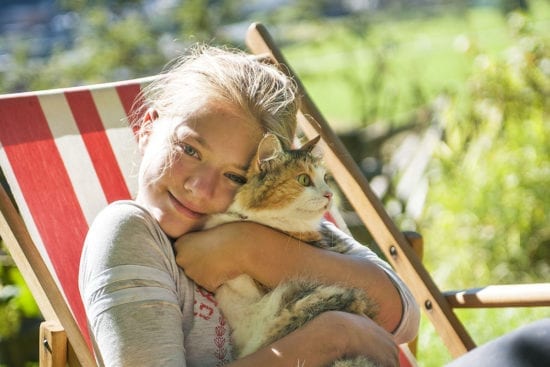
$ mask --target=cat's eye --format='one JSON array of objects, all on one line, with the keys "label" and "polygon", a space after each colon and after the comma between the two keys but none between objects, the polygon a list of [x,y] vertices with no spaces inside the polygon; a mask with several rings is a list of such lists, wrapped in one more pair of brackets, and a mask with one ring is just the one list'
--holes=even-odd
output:
[{"label": "cat's eye", "polygon": [[296,177],[297,180],[301,185],[306,187],[311,186],[311,179],[309,175],[305,174],[301,174]]},{"label": "cat's eye", "polygon": [[244,185],[247,181],[246,177],[236,174],[230,173],[226,173],[225,176],[229,179],[235,183],[239,185]]}]

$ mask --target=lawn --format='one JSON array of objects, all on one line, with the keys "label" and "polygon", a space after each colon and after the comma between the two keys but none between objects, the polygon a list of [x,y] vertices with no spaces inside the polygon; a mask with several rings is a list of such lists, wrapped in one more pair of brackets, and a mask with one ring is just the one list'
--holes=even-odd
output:
[{"label": "lawn", "polygon": [[[353,33],[338,20],[300,27],[297,32],[304,36],[301,42],[292,44],[284,48],[285,55],[306,86],[308,91],[327,118],[333,122],[336,130],[354,129],[361,124],[361,109],[376,103],[378,113],[374,118],[400,123],[420,104],[427,103],[443,91],[460,92],[468,76],[479,60],[474,58],[478,49],[489,55],[501,55],[510,45],[510,35],[506,25],[507,20],[497,9],[481,7],[470,9],[464,12],[430,17],[417,17],[398,19],[387,16],[381,16],[365,22],[363,34]],[[550,33],[550,4],[540,0],[532,2],[533,24],[543,32]]]}]

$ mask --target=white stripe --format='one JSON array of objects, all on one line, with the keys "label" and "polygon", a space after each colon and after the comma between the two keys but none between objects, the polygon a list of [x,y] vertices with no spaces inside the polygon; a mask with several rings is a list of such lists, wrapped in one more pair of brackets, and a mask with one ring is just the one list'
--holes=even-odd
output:
[{"label": "white stripe", "polygon": [[105,294],[93,302],[93,306],[86,305],[86,312],[89,320],[94,320],[102,313],[113,307],[135,302],[154,301],[163,301],[171,304],[178,308],[179,308],[179,303],[175,294],[171,291],[169,289],[157,287],[136,287],[119,290],[108,294]]},{"label": "white stripe", "polygon": [[117,282],[128,281],[140,281],[145,280],[157,282],[159,285],[164,285],[175,284],[175,279],[166,272],[146,266],[134,265],[120,265],[115,267],[105,270],[86,282],[83,292],[85,299],[91,299],[94,293],[99,291],[106,286]]},{"label": "white stripe", "polygon": [[132,198],[135,198],[137,191],[137,176],[139,163],[141,158],[133,132],[129,127],[126,120],[126,114],[117,92],[115,88],[100,89],[92,90],[92,96],[97,107],[101,119],[106,130],[106,133]]},{"label": "white stripe", "polygon": [[67,101],[63,94],[57,95],[48,95],[38,96],[41,106],[55,139],[55,143],[59,151],[78,201],[83,211],[86,220],[89,226],[97,214],[97,213],[107,205],[107,201],[104,193],[81,135],[79,131]]}]

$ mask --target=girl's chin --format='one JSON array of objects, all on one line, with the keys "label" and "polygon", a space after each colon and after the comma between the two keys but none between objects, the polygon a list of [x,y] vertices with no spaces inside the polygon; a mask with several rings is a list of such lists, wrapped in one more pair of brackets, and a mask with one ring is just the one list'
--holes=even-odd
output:
[{"label": "girl's chin", "polygon": [[194,232],[200,230],[204,225],[202,221],[193,223],[185,224],[178,223],[176,226],[172,223],[163,223],[162,221],[158,221],[162,230],[166,233],[168,237],[174,239],[178,238],[187,233]]}]

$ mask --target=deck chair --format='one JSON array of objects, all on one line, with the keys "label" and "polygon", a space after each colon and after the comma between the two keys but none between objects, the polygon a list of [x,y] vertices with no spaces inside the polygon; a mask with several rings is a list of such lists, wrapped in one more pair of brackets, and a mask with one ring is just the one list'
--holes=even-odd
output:
[{"label": "deck chair", "polygon": [[[152,80],[152,77],[108,84],[0,96],[0,167],[8,186],[0,188],[0,235],[33,294],[46,321],[42,323],[39,344],[41,366],[96,366],[83,307],[78,291],[77,278],[80,253],[85,234],[95,215],[110,202],[135,196],[138,158],[133,131],[123,122],[130,112],[141,87]],[[303,108],[300,114],[300,127],[307,136],[320,133],[326,146],[327,161],[344,193],[350,200],[378,245],[411,288],[453,354],[457,356],[474,347],[472,340],[451,310],[451,306],[539,305],[550,303],[550,291],[548,285],[533,285],[534,293],[524,303],[510,297],[496,302],[486,294],[500,293],[501,288],[444,295],[438,289],[422,265],[418,255],[421,251],[421,238],[413,235],[408,240],[394,225],[342,144],[299,84],[303,97]],[[247,35],[247,44],[252,52],[279,65],[299,82],[262,25],[253,23]],[[414,365],[414,359],[404,345],[400,357],[403,366]]]}]

